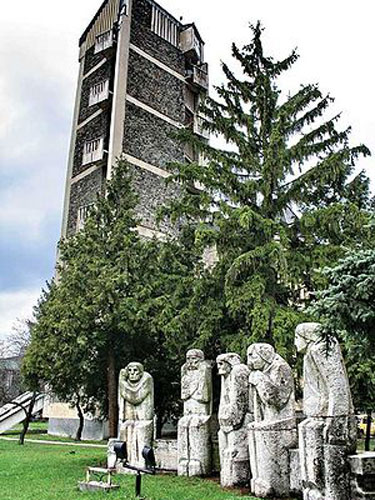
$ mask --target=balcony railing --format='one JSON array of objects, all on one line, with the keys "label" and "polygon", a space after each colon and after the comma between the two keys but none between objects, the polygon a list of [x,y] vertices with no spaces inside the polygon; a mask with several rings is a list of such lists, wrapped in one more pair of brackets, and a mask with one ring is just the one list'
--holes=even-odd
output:
[{"label": "balcony railing", "polygon": [[88,141],[84,144],[83,152],[82,165],[86,165],[90,163],[101,161],[104,157],[104,136],[96,139]]},{"label": "balcony railing", "polygon": [[201,116],[197,115],[194,118],[194,127],[193,129],[195,134],[196,134],[207,140],[209,140],[210,136],[210,134],[208,130],[204,127],[204,120]]},{"label": "balcony railing", "polygon": [[96,39],[95,48],[95,54],[97,54],[112,49],[112,48],[114,44],[113,31],[109,30],[105,32],[98,35],[97,35]]},{"label": "balcony railing", "polygon": [[94,105],[103,103],[109,99],[110,92],[109,89],[109,80],[105,80],[94,85],[90,88],[89,107]]},{"label": "balcony railing", "polygon": [[197,34],[196,28],[194,26],[190,26],[181,32],[180,39],[180,46],[182,51],[188,59],[190,59],[193,64],[203,61],[203,49],[204,45],[200,39]]},{"label": "balcony railing", "polygon": [[205,90],[208,90],[209,86],[208,64],[206,63],[200,66],[194,65],[187,73],[187,78],[189,82]]}]

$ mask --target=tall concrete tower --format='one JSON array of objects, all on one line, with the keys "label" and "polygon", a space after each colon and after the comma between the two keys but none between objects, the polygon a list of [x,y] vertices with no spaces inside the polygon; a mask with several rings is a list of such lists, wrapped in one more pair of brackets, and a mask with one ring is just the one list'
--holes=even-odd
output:
[{"label": "tall concrete tower", "polygon": [[[204,44],[194,24],[184,25],[152,0],[105,0],[80,39],[79,72],[67,175],[62,230],[62,237],[70,236],[83,226],[89,208],[95,201],[98,193],[102,193],[105,180],[109,178],[117,157],[123,156],[132,166],[135,185],[139,198],[137,210],[140,221],[138,232],[146,238],[170,230],[166,225],[158,228],[155,223],[155,210],[169,197],[178,195],[177,186],[166,186],[165,179],[169,174],[168,162],[197,160],[194,151],[182,148],[171,136],[178,128],[189,127],[197,134],[208,140],[206,133],[202,128],[197,110],[201,96],[208,91],[208,68],[204,61]],[[49,434],[74,437],[79,421],[76,411],[60,401],[51,400],[43,414],[49,418]],[[102,439],[107,437],[107,425],[86,414],[83,439]]]},{"label": "tall concrete tower", "polygon": [[155,210],[168,197],[176,195],[176,187],[165,185],[165,178],[169,175],[168,163],[172,161],[195,160],[194,151],[185,150],[170,136],[180,127],[190,127],[198,134],[207,139],[207,134],[202,128],[197,111],[201,95],[208,91],[208,66],[204,62],[204,43],[194,24],[183,25],[153,0],[105,0],[80,39],[79,62],[80,66],[66,185],[62,230],[62,236],[69,236],[83,225],[89,206],[95,201],[97,193],[102,192],[104,180],[110,178],[112,169],[118,157],[122,156],[133,166],[135,186],[139,196],[138,214],[141,221],[138,232],[145,236],[152,236],[157,231],[154,221]]}]

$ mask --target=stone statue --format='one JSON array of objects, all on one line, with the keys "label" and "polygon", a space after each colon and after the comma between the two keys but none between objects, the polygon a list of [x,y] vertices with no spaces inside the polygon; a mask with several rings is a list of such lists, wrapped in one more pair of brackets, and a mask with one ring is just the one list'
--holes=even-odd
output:
[{"label": "stone statue", "polygon": [[319,323],[307,323],[297,326],[295,344],[298,352],[304,354],[304,412],[306,419],[299,426],[299,444],[301,468],[301,475],[304,500],[350,500],[348,455],[355,451],[356,431],[356,425],[349,383],[340,347],[337,340],[333,339],[328,344],[320,339]]},{"label": "stone statue", "polygon": [[182,379],[181,382],[181,395],[184,405],[184,412],[183,416],[178,423],[178,474],[188,476],[198,476],[210,474],[211,468],[211,436],[210,429],[212,410],[212,371],[211,362],[205,361],[203,352],[201,350],[193,349],[187,352],[186,361],[181,370]]},{"label": "stone statue", "polygon": [[148,446],[152,447],[154,423],[154,389],[153,378],[149,373],[145,372],[142,364],[131,362],[125,369],[121,370],[119,380],[119,400],[120,440],[127,442],[128,464],[139,467],[145,467],[145,462],[142,456],[143,447]]},{"label": "stone statue", "polygon": [[250,370],[249,382],[250,386],[250,397],[253,401],[254,422],[249,424],[249,448],[252,479],[251,480],[251,491],[256,496],[263,497],[272,496],[277,497],[288,496],[290,489],[290,463],[289,450],[297,445],[297,433],[295,413],[295,405],[294,382],[292,370],[283,358],[276,353],[274,348],[268,344],[258,343],[250,346],[247,353],[247,363]]},{"label": "stone statue", "polygon": [[226,487],[239,486],[247,484],[250,478],[250,473],[247,432],[248,433],[247,427],[251,419],[249,411],[249,370],[246,365],[242,364],[239,354],[228,353],[230,354],[223,354],[217,357],[218,374],[221,376],[221,393],[218,417],[220,426],[219,435],[220,469],[221,486]]}]

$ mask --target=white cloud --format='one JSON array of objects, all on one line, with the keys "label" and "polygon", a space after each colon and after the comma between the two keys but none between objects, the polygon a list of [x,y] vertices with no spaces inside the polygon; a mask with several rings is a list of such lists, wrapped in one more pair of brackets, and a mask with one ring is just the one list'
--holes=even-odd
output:
[{"label": "white cloud", "polygon": [[11,335],[12,329],[16,324],[17,320],[32,319],[33,309],[41,293],[41,289],[32,289],[30,290],[26,290],[11,292],[4,292],[0,293],[0,339]]}]

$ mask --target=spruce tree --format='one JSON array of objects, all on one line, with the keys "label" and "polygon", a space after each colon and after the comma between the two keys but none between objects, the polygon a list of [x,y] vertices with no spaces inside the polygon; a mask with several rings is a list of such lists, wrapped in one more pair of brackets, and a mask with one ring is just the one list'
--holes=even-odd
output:
[{"label": "spruce tree", "polygon": [[139,222],[135,212],[137,197],[132,187],[131,169],[126,163],[119,163],[106,187],[106,196],[99,196],[86,221],[83,229],[60,245],[60,259],[57,282],[53,282],[44,293],[36,310],[36,322],[32,329],[31,344],[24,363],[24,375],[30,384],[38,379],[48,384],[54,394],[84,411],[98,411],[109,420],[110,436],[117,437],[118,372],[131,361],[141,361],[155,378],[156,412],[162,424],[167,417],[176,415],[179,389],[175,383],[175,375],[183,359],[183,351],[190,341],[182,332],[177,340],[179,323],[174,314],[186,301],[194,270],[194,256],[180,249],[173,241],[146,240],[140,237],[136,229]]},{"label": "spruce tree", "polygon": [[225,140],[226,148],[214,148],[189,130],[182,130],[178,135],[182,143],[188,144],[203,161],[172,164],[175,174],[171,179],[181,183],[184,192],[165,211],[185,223],[185,233],[190,230],[194,235],[196,244],[202,248],[215,244],[219,260],[214,268],[201,274],[190,305],[189,327],[197,329],[200,344],[213,352],[218,349],[243,349],[251,342],[262,340],[276,344],[283,354],[291,353],[292,337],[295,324],[306,316],[300,311],[309,293],[322,285],[316,269],[335,260],[342,254],[344,245],[353,246],[365,236],[362,227],[367,218],[366,210],[369,202],[369,181],[362,171],[353,177],[356,159],[370,153],[363,144],[352,148],[349,144],[350,128],[339,130],[338,125],[340,115],[325,118],[333,99],[328,95],[323,95],[316,84],[302,85],[297,92],[285,96],[278,85],[279,78],[292,68],[298,57],[295,51],[279,62],[265,55],[262,40],[262,26],[251,26],[253,37],[251,43],[240,49],[234,44],[232,48],[233,57],[241,71],[233,71],[226,63],[222,65],[226,82],[216,88],[218,99],[207,97],[201,104],[203,127],[213,135]]}]

